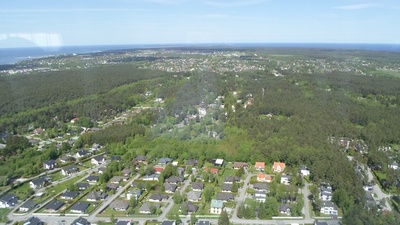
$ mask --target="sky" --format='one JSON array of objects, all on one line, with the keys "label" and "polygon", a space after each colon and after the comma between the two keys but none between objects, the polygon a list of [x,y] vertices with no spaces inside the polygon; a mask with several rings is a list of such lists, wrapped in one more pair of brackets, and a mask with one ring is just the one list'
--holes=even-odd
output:
[{"label": "sky", "polygon": [[372,1],[346,0],[0,0],[0,48],[33,46],[48,47],[83,45],[159,44],[232,43],[375,43],[400,44],[400,0],[376,0]]}]

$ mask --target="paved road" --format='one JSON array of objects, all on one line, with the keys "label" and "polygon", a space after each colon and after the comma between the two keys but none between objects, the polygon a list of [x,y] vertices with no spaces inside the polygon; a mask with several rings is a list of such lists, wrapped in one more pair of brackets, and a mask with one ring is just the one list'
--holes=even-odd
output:
[{"label": "paved road", "polygon": [[310,194],[309,190],[309,186],[311,186],[312,185],[306,182],[304,186],[301,190],[301,191],[303,195],[304,206],[302,210],[302,214],[303,213],[305,217],[303,218],[306,220],[311,220],[310,212],[309,201],[308,197]]},{"label": "paved road", "polygon": [[242,188],[240,189],[239,190],[239,195],[236,199],[236,206],[231,218],[235,220],[239,220],[239,218],[237,216],[237,211],[239,207],[242,203],[244,203],[246,195],[246,191],[248,187],[248,184],[252,175],[251,173],[248,173],[245,180],[244,179],[244,184]]},{"label": "paved road", "polygon": [[[385,209],[389,211],[391,211],[392,210],[388,201],[388,199],[390,196],[390,195],[383,193],[380,187],[377,183],[378,182],[374,182],[375,184],[373,186],[373,191],[377,196],[378,199],[385,199],[385,205],[386,205]],[[368,166],[367,172],[369,181],[373,181],[375,179],[373,179],[374,177],[372,172],[370,168]]]}]

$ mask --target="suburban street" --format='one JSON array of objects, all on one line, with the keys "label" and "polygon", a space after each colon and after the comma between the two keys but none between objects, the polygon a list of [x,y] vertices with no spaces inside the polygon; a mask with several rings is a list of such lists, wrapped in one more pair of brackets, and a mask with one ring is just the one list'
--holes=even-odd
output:
[{"label": "suburban street", "polygon": [[[385,199],[385,210],[391,211],[392,210],[388,201],[388,200],[390,197],[390,195],[383,193],[380,187],[377,183],[378,182],[374,182],[373,188],[373,192],[376,194],[378,199]],[[373,175],[371,170],[368,166],[367,168],[368,179],[370,182],[373,181],[374,176]]]}]

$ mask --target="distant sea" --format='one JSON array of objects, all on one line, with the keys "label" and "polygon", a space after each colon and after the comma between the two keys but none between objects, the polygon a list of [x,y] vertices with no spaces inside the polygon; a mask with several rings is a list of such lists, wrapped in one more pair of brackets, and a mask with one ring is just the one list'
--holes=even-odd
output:
[{"label": "distant sea", "polygon": [[110,45],[88,46],[65,46],[58,48],[46,49],[37,47],[33,48],[0,48],[0,65],[9,64],[13,64],[19,61],[36,58],[60,55],[62,55],[92,53],[111,50],[132,49],[160,48],[181,47],[251,47],[292,48],[310,48],[333,49],[358,50],[387,51],[396,52],[400,52],[400,44],[349,44],[327,43],[239,43],[235,44],[182,44],[160,45]]}]

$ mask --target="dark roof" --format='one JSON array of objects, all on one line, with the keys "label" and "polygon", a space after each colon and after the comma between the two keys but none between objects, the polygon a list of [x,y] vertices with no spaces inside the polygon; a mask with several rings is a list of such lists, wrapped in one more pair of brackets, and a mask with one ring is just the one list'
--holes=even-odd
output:
[{"label": "dark roof", "polygon": [[66,191],[60,195],[61,198],[65,198],[72,199],[78,196],[79,194],[79,192],[74,191],[70,191],[68,190]]},{"label": "dark roof", "polygon": [[32,217],[28,218],[27,220],[25,220],[23,224],[26,225],[40,225],[45,224],[37,217]]},{"label": "dark roof", "polygon": [[141,161],[146,161],[147,157],[145,156],[138,156],[137,155],[136,160]]},{"label": "dark roof", "polygon": [[83,202],[78,202],[76,203],[69,209],[77,211],[85,212],[88,207],[89,207],[89,203]]},{"label": "dark roof", "polygon": [[156,193],[153,193],[149,198],[149,199],[161,201],[161,200],[169,198],[168,197],[168,195]]},{"label": "dark roof", "polygon": [[182,203],[180,208],[181,210],[183,206],[186,206],[187,212],[195,212],[197,211],[199,207],[194,204],[191,202],[184,202],[186,203]]},{"label": "dark roof", "polygon": [[19,207],[22,208],[27,208],[29,210],[33,208],[38,204],[32,200],[29,200],[27,201],[21,206]]},{"label": "dark roof", "polygon": [[99,176],[88,176],[86,180],[90,182],[97,182],[99,180]]},{"label": "dark roof", "polygon": [[18,199],[19,198],[15,195],[11,193],[9,193],[5,195],[0,198],[0,201],[8,203],[10,205],[15,205],[17,203]]},{"label": "dark roof", "polygon": [[47,179],[46,177],[41,177],[36,179],[35,179],[31,181],[34,185],[39,186],[44,185],[46,183]]},{"label": "dark roof", "polygon": [[79,190],[83,190],[87,189],[90,185],[87,183],[77,183],[78,188]]},{"label": "dark roof", "polygon": [[90,225],[90,222],[86,219],[82,217],[80,217],[76,219],[70,224],[73,225]]},{"label": "dark roof", "polygon": [[234,195],[231,193],[226,193],[220,192],[219,194],[218,192],[216,199],[219,200],[225,201],[234,200]]},{"label": "dark roof", "polygon": [[111,160],[114,161],[115,160],[116,161],[120,161],[121,160],[121,156],[116,155],[112,155],[114,156],[111,156]]},{"label": "dark roof", "polygon": [[199,190],[197,189],[203,190],[204,188],[204,183],[200,182],[192,182],[191,186],[192,184],[192,189],[194,189]]},{"label": "dark roof", "polygon": [[45,209],[50,210],[57,210],[61,208],[64,204],[63,202],[57,200],[53,200],[45,206]]},{"label": "dark roof", "polygon": [[231,184],[223,184],[221,190],[224,191],[232,191],[233,185]]},{"label": "dark roof", "polygon": [[47,160],[49,161],[45,161],[44,164],[51,166],[51,165],[55,165],[56,163],[56,161],[54,160]]}]

